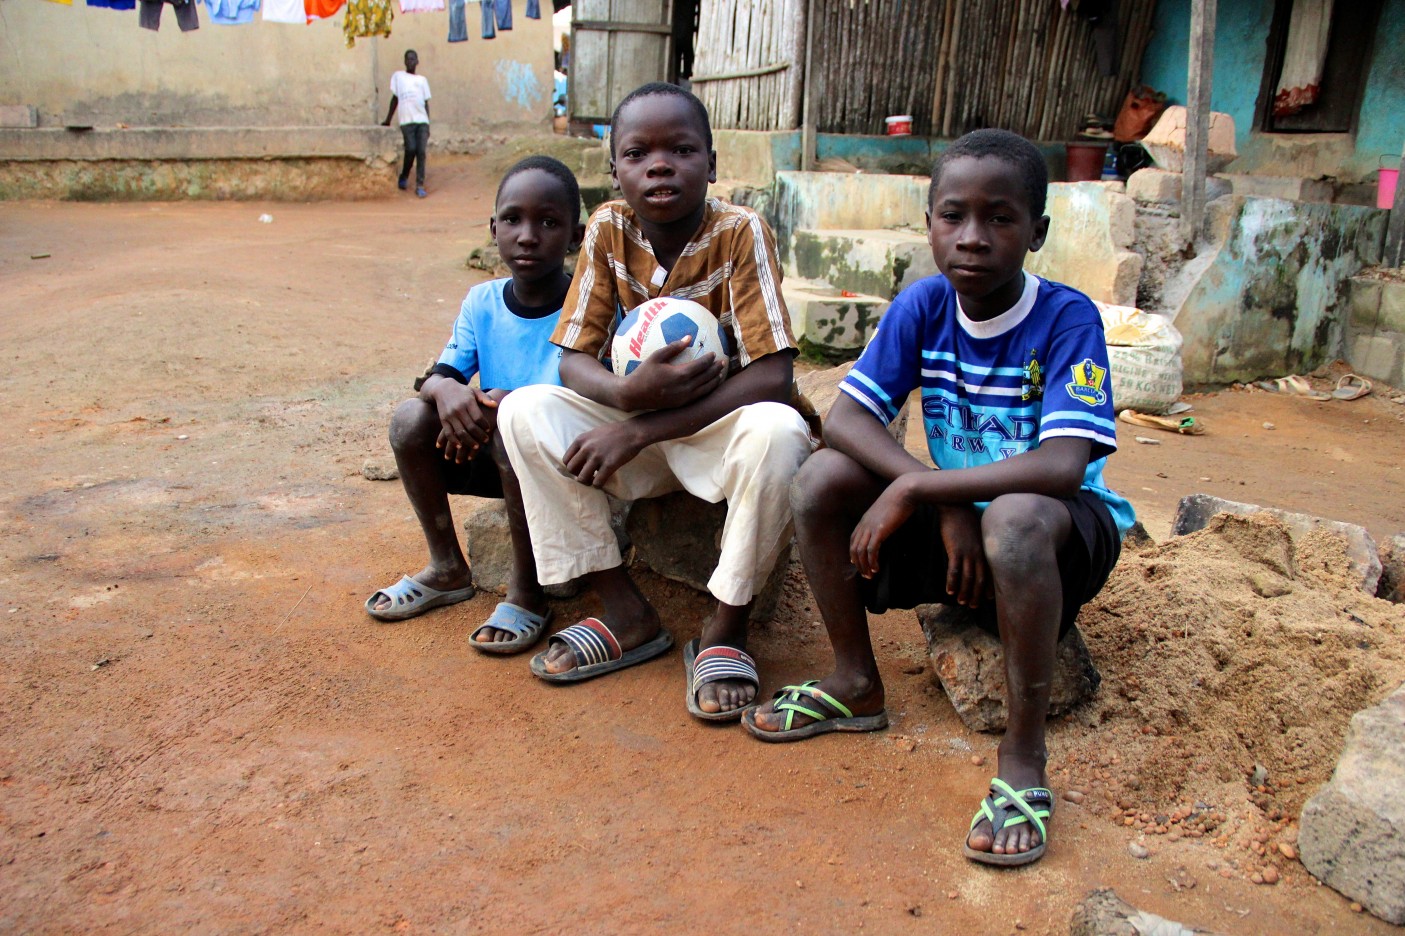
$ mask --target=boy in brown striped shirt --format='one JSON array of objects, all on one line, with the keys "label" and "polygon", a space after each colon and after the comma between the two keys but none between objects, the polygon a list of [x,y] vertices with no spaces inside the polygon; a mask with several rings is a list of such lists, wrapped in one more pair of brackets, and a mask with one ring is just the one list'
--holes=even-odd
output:
[{"label": "boy in brown striped shirt", "polygon": [[[550,682],[576,682],[666,653],[673,639],[625,569],[610,524],[606,492],[627,501],[684,489],[709,502],[729,504],[718,566],[708,584],[718,606],[684,654],[689,676],[688,710],[704,720],[736,719],[754,702],[759,686],[753,660],[744,652],[750,606],[790,534],[789,483],[813,446],[805,421],[790,404],[795,345],[781,291],[773,234],[754,211],[706,197],[717,174],[707,111],[697,98],[674,85],[645,84],[620,102],[611,124],[612,175],[625,200],[605,204],[590,219],[575,276],[552,341],[562,347],[561,387],[524,388],[507,397],[498,417],[503,442],[520,480],[540,581],[551,585],[584,575],[603,604],[602,614],[562,631],[532,662],[533,673]],[[733,347],[729,362],[706,355],[687,363],[673,363],[687,339],[666,346],[625,377],[618,377],[599,360],[618,314],[662,294],[686,298],[704,305],[718,318]]]}]

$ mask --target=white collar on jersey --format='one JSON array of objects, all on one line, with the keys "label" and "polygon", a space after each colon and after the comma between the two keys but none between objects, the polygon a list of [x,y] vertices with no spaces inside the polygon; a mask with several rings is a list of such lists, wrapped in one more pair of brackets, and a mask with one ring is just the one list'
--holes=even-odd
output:
[{"label": "white collar on jersey", "polygon": [[991,319],[983,321],[971,320],[961,307],[959,296],[956,296],[959,323],[965,332],[975,338],[991,338],[999,336],[1015,328],[1023,322],[1033,308],[1039,288],[1039,278],[1027,271],[1023,271],[1025,279],[1024,289],[1020,298],[1010,309]]}]

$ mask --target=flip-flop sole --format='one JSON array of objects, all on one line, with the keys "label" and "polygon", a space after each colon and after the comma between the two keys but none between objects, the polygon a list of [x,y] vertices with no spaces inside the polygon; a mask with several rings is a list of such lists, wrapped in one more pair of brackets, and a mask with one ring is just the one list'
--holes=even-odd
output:
[{"label": "flip-flop sole", "polygon": [[760,702],[756,700],[738,709],[710,713],[703,710],[698,706],[696,697],[692,690],[694,664],[699,648],[700,640],[696,638],[686,644],[683,651],[685,670],[685,698],[689,713],[694,717],[704,721],[715,722],[733,722],[743,717],[744,713],[754,710]]},{"label": "flip-flop sole", "polygon": [[668,651],[673,645],[672,634],[662,628],[653,639],[640,646],[624,652],[619,659],[575,668],[561,673],[551,673],[544,668],[545,653],[534,656],[529,665],[531,672],[542,680],[553,683],[572,683],[586,680],[648,661]]},{"label": "flip-flop sole", "polygon": [[470,645],[480,652],[498,655],[510,655],[523,652],[534,646],[547,632],[554,617],[554,611],[549,608],[535,633],[521,636],[508,641],[482,643],[476,639],[478,633],[485,627],[493,627],[497,629],[503,629],[494,624],[492,616],[480,626],[474,630],[469,639]]},{"label": "flip-flop sole", "polygon": [[755,723],[755,709],[753,708],[742,717],[742,725],[751,734],[760,740],[772,743],[782,743],[802,740],[824,734],[839,732],[860,733],[880,730],[888,727],[888,717],[886,711],[870,716],[856,716],[848,718],[828,719],[808,724],[802,727],[785,731],[769,731],[759,728]]},{"label": "flip-flop sole", "polygon": [[972,849],[969,845],[963,845],[963,851],[966,858],[979,863],[995,866],[1008,867],[1020,866],[1034,863],[1043,857],[1047,848],[1047,843],[1041,842],[1038,846],[1026,852],[1011,854],[1000,854]]},{"label": "flip-flop sole", "polygon": [[436,608],[463,602],[474,597],[477,589],[471,585],[466,588],[440,592],[432,595],[426,595],[421,601],[404,607],[381,610],[373,610],[373,604],[378,595],[386,594],[385,590],[379,590],[367,599],[365,609],[369,615],[377,620],[385,622],[400,622],[418,616]]}]

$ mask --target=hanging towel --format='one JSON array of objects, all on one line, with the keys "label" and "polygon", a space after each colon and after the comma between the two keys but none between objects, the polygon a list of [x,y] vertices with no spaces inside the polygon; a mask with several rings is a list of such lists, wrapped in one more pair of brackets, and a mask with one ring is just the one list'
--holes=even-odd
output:
[{"label": "hanging towel", "polygon": [[105,8],[116,10],[131,10],[135,8],[136,4],[136,0],[86,0],[87,6]]},{"label": "hanging towel", "polygon": [[347,0],[304,0],[305,22],[309,23],[319,19],[329,19],[340,11],[345,4]]},{"label": "hanging towel", "polygon": [[344,31],[347,48],[354,48],[356,38],[362,38],[374,36],[390,37],[393,14],[390,0],[349,0],[344,18]]},{"label": "hanging towel", "polygon": [[445,0],[400,0],[400,10],[401,14],[444,11],[445,7]]},{"label": "hanging towel", "polygon": [[1334,0],[1293,0],[1283,63],[1273,105],[1273,116],[1289,116],[1315,103],[1319,96],[1321,80],[1330,37],[1330,23]]},{"label": "hanging towel", "polygon": [[262,11],[262,20],[266,22],[296,24],[304,24],[308,22],[303,0],[264,0]]},{"label": "hanging towel", "polygon": [[[482,16],[481,14],[482,36],[485,40],[495,38],[497,29],[506,31],[512,29],[512,17],[511,0],[482,0],[481,4]],[[493,27],[496,19],[496,29]]]},{"label": "hanging towel", "polygon": [[468,40],[465,11],[465,0],[449,0],[449,28],[447,41],[451,43],[462,42]]},{"label": "hanging towel", "polygon": [[49,0],[52,2],[64,5],[72,5],[73,0]]}]

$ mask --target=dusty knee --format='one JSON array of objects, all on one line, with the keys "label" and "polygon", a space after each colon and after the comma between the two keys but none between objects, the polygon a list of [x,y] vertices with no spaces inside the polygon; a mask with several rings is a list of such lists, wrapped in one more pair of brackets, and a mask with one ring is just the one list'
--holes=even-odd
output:
[{"label": "dusty knee", "polygon": [[809,457],[801,466],[790,486],[789,494],[793,515],[798,524],[813,520],[827,520],[841,512],[841,507],[853,500],[856,483],[865,480],[863,469],[849,457],[832,449],[821,449]]},{"label": "dusty knee", "polygon": [[1024,576],[1057,563],[1057,530],[1048,505],[1060,506],[1055,501],[1035,495],[1006,495],[995,500],[986,509],[982,518],[982,540],[987,561],[997,578],[1005,576]]},{"label": "dusty knee", "polygon": [[437,437],[440,425],[437,412],[432,405],[416,397],[408,399],[398,405],[392,417],[389,430],[389,440],[394,451],[400,452],[432,443]]}]

